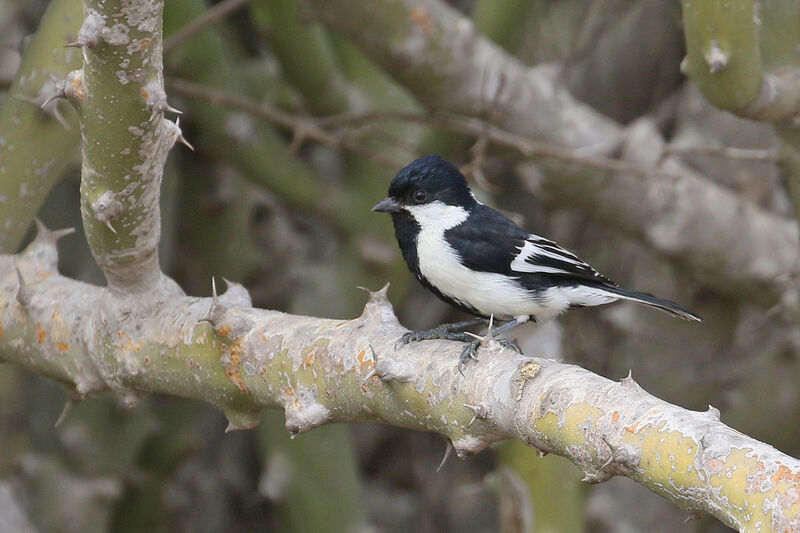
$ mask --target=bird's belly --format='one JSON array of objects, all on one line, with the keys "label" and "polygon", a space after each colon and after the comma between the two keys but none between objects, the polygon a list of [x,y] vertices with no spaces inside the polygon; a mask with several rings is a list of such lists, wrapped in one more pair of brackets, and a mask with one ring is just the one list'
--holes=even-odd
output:
[{"label": "bird's belly", "polygon": [[528,290],[512,279],[497,273],[474,271],[461,264],[457,253],[441,235],[426,234],[423,230],[419,236],[417,246],[420,272],[426,280],[446,296],[476,310],[484,316],[494,315],[496,319],[507,320],[518,316],[533,315],[538,318],[547,318],[560,314],[568,307],[569,302],[551,298]]}]

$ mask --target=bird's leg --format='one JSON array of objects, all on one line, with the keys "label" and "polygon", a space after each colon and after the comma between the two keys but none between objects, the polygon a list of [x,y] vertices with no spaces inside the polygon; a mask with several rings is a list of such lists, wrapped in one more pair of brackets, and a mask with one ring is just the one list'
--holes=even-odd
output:
[{"label": "bird's leg", "polygon": [[[487,330],[486,335],[498,335],[506,332],[528,321],[530,319],[526,317],[517,317],[515,319],[505,323],[494,329],[493,331]],[[511,348],[521,354],[522,352],[516,340],[503,338],[496,341],[504,347]]]},{"label": "bird's leg", "polygon": [[395,344],[395,349],[402,345],[423,340],[439,339],[454,340],[465,342],[469,340],[469,336],[462,330],[483,323],[486,319],[478,318],[469,320],[460,322],[443,324],[433,329],[421,331],[411,331],[404,334]]},{"label": "bird's leg", "polygon": [[[489,326],[483,336],[469,335],[474,337],[463,349],[459,359],[458,370],[463,376],[463,364],[469,359],[473,359],[477,361],[477,350],[483,341],[496,335],[504,333],[528,321],[531,317],[524,316],[513,319],[492,330],[492,319],[489,323]],[[520,348],[515,340],[505,339],[498,339],[497,341],[501,346],[515,349],[518,353],[522,353]]]}]

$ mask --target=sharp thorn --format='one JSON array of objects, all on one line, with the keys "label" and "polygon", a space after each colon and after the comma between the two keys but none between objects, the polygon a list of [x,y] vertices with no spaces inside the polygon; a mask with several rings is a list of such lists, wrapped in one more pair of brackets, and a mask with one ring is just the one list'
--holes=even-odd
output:
[{"label": "sharp thorn", "polygon": [[30,302],[29,295],[26,294],[26,288],[27,286],[24,280],[24,278],[15,258],[14,260],[14,266],[17,274],[18,280],[18,289],[16,294],[16,298],[18,302],[21,306],[26,307]]},{"label": "sharp thorn", "polygon": [[105,221],[105,225],[109,228],[110,231],[116,235],[118,234],[117,232],[112,225],[110,221]]},{"label": "sharp thorn", "polygon": [[454,446],[451,440],[447,438],[447,447],[443,458],[436,470],[437,473],[444,467],[447,461],[451,455],[453,450],[454,450]]},{"label": "sharp thorn", "polygon": [[195,148],[187,141],[185,137],[181,134],[178,138],[179,142],[180,142],[192,151],[195,151]]},{"label": "sharp thorn", "polygon": [[54,425],[55,428],[58,428],[66,418],[71,410],[72,406],[74,405],[74,401],[69,397],[65,402],[64,406],[61,412]]},{"label": "sharp thorn", "polygon": [[373,368],[364,378],[361,383],[365,384],[373,377],[378,375],[377,371]]},{"label": "sharp thorn", "polygon": [[39,217],[34,217],[34,221],[36,226],[36,238],[43,239],[49,242],[55,243],[61,238],[75,232],[75,227],[64,228],[57,230],[49,230]]},{"label": "sharp thorn", "polygon": [[63,90],[55,93],[49,97],[40,105],[40,109],[44,109],[48,104],[55,100],[62,98],[66,98],[66,94]]},{"label": "sharp thorn", "polygon": [[55,241],[57,241],[63,237],[73,234],[76,231],[74,227],[67,227],[69,228],[64,228],[57,230],[50,231]]},{"label": "sharp thorn", "polygon": [[216,303],[218,299],[218,295],[216,285],[215,277],[213,275],[212,278],[212,293],[213,303]]}]

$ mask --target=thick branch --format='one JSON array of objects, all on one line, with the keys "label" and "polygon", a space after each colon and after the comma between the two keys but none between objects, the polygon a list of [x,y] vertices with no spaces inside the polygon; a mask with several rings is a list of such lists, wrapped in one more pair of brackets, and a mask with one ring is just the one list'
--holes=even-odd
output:
[{"label": "thick branch", "polygon": [[566,456],[584,471],[587,482],[601,482],[615,475],[626,475],[692,512],[712,514],[733,527],[752,531],[760,521],[778,531],[800,527],[800,462],[721,424],[715,409],[702,413],[688,411],[648,395],[630,377],[616,383],[569,364],[517,355],[490,341],[482,351],[481,362],[468,365],[465,378],[455,370],[460,344],[433,340],[394,350],[393,343],[405,330],[395,317],[384,290],[371,295],[362,315],[352,320],[319,319],[251,308],[247,291],[235,284],[219,299],[193,298],[156,291],[130,298],[61,277],[55,272],[55,236],[44,230],[21,256],[0,256],[0,325],[0,358],[62,381],[82,395],[111,388],[120,392],[130,404],[150,391],[207,400],[225,411],[233,430],[255,426],[262,408],[284,409],[287,428],[293,435],[329,422],[378,421],[398,426],[441,433],[452,441],[459,455],[477,453],[498,440],[517,439],[540,450]]},{"label": "thick branch", "polygon": [[164,164],[169,150],[181,134],[177,124],[163,118],[164,111],[170,110],[163,87],[161,51],[161,26],[163,2],[144,0],[117,2],[86,2],[86,15],[75,45],[81,47],[84,57],[83,69],[70,74],[67,85],[67,95],[80,111],[83,155],[81,190],[81,209],[88,242],[98,264],[104,272],[110,287],[122,290],[146,290],[160,279],[157,250],[160,235],[159,194]]},{"label": "thick branch", "polygon": [[[653,136],[640,136],[638,130],[627,130],[572,98],[563,86],[554,68],[545,65],[529,69],[475,32],[470,21],[437,0],[379,1],[368,11],[355,0],[305,0],[319,18],[348,34],[364,51],[431,108],[475,116],[486,114],[488,101],[496,108],[496,125],[512,133],[552,141],[574,150],[578,156],[611,156],[624,144],[626,156],[636,161],[651,154]],[[730,294],[741,290],[743,281],[747,287],[758,291],[764,299],[775,303],[790,284],[798,261],[797,227],[789,221],[739,200],[696,174],[674,156],[667,167],[672,179],[658,179],[659,196],[637,195],[647,205],[658,202],[660,219],[674,221],[670,231],[682,228],[681,220],[701,221],[712,226],[714,238],[705,240],[700,255],[725,260],[727,266],[720,270],[718,261],[698,260],[696,247],[676,242],[676,237],[690,242],[693,232],[663,233],[665,237],[648,239],[649,244],[699,271],[702,277]],[[549,200],[558,205],[577,205],[575,191],[586,189],[588,175],[580,167],[547,158],[536,158],[547,174]],[[639,208],[629,212],[621,209],[613,195],[585,195],[592,201],[581,203],[594,214],[613,211],[619,216],[607,218],[621,229],[641,237],[640,227],[652,215]],[[622,189],[632,180],[618,173],[599,177],[610,189]],[[701,202],[683,198],[688,194],[683,185],[691,182],[691,193],[705,201]],[[751,246],[755,243],[781,243],[780,254],[775,248]],[[741,226],[746,226],[751,239],[741,239]],[[727,207],[722,212],[716,208],[719,203]]]}]

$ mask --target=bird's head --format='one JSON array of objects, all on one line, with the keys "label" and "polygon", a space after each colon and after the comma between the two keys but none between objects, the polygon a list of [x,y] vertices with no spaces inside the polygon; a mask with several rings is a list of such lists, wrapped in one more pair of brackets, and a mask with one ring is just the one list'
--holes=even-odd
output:
[{"label": "bird's head", "polygon": [[477,203],[462,173],[451,163],[436,155],[429,155],[414,161],[401,170],[391,182],[387,198],[373,207],[372,211],[390,213],[394,216],[405,212],[421,223],[427,218],[449,218],[459,213],[468,213]]}]

